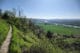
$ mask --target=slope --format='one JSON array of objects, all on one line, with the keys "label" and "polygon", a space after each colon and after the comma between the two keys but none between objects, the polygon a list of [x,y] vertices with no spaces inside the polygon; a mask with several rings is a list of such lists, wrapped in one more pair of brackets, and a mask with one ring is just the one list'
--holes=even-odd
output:
[{"label": "slope", "polygon": [[4,42],[1,47],[0,52],[1,53],[8,53],[10,43],[12,35],[12,27],[10,25],[10,29],[6,38],[4,41]]},{"label": "slope", "polygon": [[1,19],[0,20],[0,46],[1,46],[6,37],[9,30],[9,24],[7,24],[5,20]]}]

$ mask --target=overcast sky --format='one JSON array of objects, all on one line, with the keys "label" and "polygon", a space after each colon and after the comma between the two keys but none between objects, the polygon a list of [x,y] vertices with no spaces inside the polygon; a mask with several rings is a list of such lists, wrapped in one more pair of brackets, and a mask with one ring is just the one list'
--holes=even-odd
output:
[{"label": "overcast sky", "polygon": [[33,18],[37,18],[41,19],[39,18],[50,19],[80,19],[80,0],[0,0],[0,8],[4,10],[9,9],[16,8],[18,11],[19,9],[23,10],[23,13],[28,17]]}]

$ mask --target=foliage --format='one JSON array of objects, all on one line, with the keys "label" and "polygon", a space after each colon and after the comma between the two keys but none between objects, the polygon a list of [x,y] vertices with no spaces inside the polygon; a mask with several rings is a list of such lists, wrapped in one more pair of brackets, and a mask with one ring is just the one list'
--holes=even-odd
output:
[{"label": "foliage", "polygon": [[48,31],[46,35],[47,38],[51,39],[53,35],[54,34],[50,31]]},{"label": "foliage", "polygon": [[56,47],[53,45],[52,44],[46,37],[44,40],[40,40],[37,44],[33,44],[30,48],[28,52],[29,53],[62,53],[63,52],[60,48]]},{"label": "foliage", "polygon": [[[11,41],[11,43],[9,49],[9,53],[80,53],[80,41],[79,37],[76,37],[72,34],[80,34],[79,31],[80,33],[80,29],[73,28],[69,27],[65,27],[60,25],[40,24],[37,25],[32,22],[31,19],[27,19],[26,17],[22,18],[23,17],[16,17],[14,12],[10,11],[5,11],[1,17],[2,19],[0,19],[0,26],[1,24],[0,29],[0,38],[1,36],[0,41],[0,46],[6,37],[6,33],[7,34],[9,28],[8,25],[9,24],[13,26],[13,30],[12,35],[13,35]],[[3,18],[5,20],[2,20]]]},{"label": "foliage", "polygon": [[13,34],[10,46],[9,52],[12,53],[21,53],[21,47],[24,46],[24,41],[21,36],[24,35],[13,26]]},{"label": "foliage", "polygon": [[2,15],[2,9],[0,9],[0,18]]},{"label": "foliage", "polygon": [[[10,46],[9,53],[20,53],[24,52],[25,49],[27,48],[27,49],[31,47],[31,45],[37,42],[38,40],[38,38],[31,33],[33,32],[28,32],[26,35],[22,34],[24,33],[19,30],[14,26],[13,27],[13,34]],[[27,50],[26,51],[27,53]]]},{"label": "foliage", "polygon": [[7,35],[9,29],[9,25],[6,23],[7,22],[1,19],[0,20],[0,47],[1,45],[5,39]]}]

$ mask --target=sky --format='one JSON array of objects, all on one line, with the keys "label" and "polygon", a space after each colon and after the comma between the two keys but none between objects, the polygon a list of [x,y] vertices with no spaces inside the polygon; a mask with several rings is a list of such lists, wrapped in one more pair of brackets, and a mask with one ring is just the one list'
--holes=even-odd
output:
[{"label": "sky", "polygon": [[15,8],[17,12],[19,10],[20,10],[24,13],[23,14],[30,18],[44,19],[80,19],[80,0],[0,0],[0,8],[4,10],[10,10],[8,9],[12,10],[10,9]]}]

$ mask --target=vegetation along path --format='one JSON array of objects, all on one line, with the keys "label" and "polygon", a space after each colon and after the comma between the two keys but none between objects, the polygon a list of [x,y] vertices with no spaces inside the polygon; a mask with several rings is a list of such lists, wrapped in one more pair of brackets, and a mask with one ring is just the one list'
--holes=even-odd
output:
[{"label": "vegetation along path", "polygon": [[7,36],[0,49],[0,53],[8,53],[9,46],[12,35],[12,27],[10,25],[10,29]]}]

